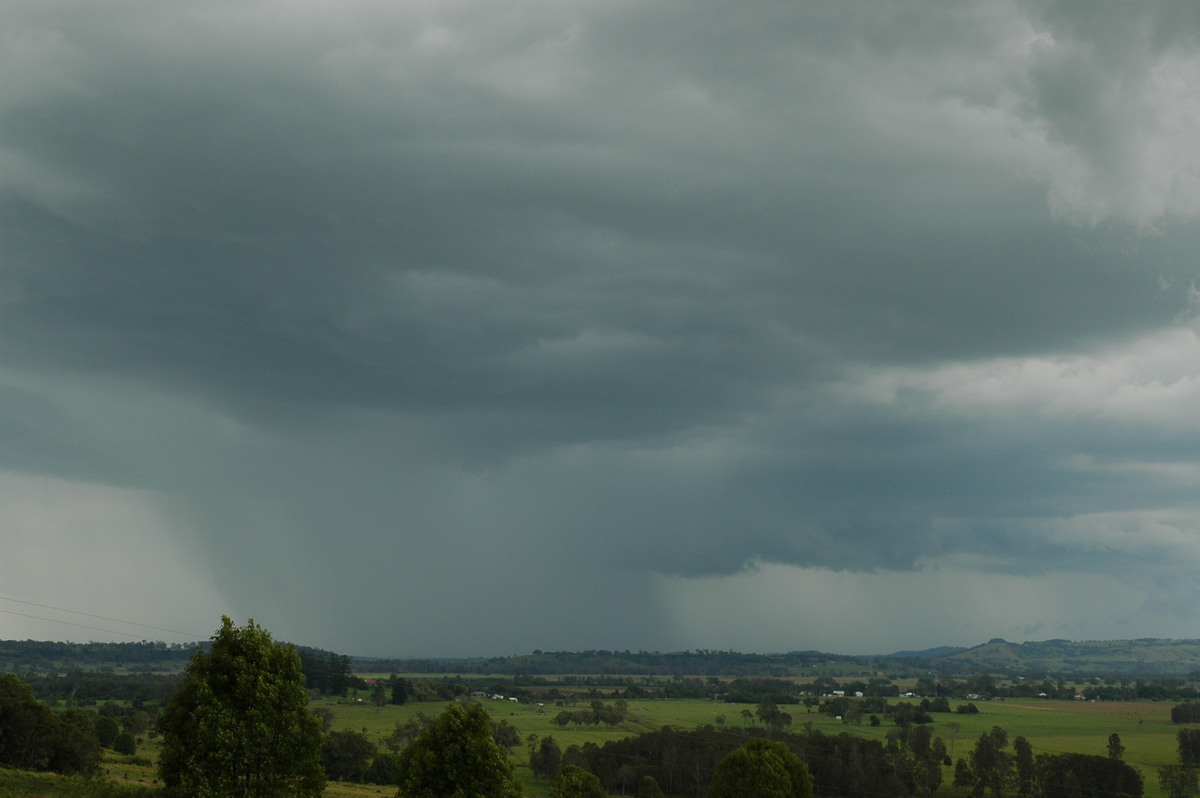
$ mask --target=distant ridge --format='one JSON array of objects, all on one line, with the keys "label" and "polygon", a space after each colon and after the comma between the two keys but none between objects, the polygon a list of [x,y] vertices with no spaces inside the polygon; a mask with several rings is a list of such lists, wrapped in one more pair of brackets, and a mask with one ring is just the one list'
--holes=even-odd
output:
[{"label": "distant ridge", "polygon": [[995,637],[987,643],[932,660],[940,670],[968,670],[992,672],[1075,674],[1080,675],[1183,675],[1200,672],[1200,640],[1190,639],[1183,640],[1148,638],[1133,640],[1085,641],[1080,642],[1058,639],[1036,642],[1012,643]]},{"label": "distant ridge", "polygon": [[[1050,674],[1067,677],[1185,677],[1200,681],[1200,639],[1150,639],[1075,642],[1063,639],[1017,643],[997,638],[970,648],[943,646],[871,656],[852,656],[806,650],[761,654],[714,650],[663,652],[602,650],[543,652],[498,657],[398,659],[351,657],[351,668],[357,672],[448,674],[567,675],[659,676],[664,675],[795,678],[827,673],[937,673],[949,676],[984,673],[1042,678]],[[144,641],[137,643],[76,643],[0,640],[0,673],[68,673],[74,670],[110,670],[114,672],[179,672],[186,664],[193,646]],[[298,650],[327,657],[331,652],[299,645]]]},{"label": "distant ridge", "polygon": [[882,656],[886,659],[936,659],[950,656],[968,650],[966,647],[944,646],[940,646],[917,651],[900,651]]}]

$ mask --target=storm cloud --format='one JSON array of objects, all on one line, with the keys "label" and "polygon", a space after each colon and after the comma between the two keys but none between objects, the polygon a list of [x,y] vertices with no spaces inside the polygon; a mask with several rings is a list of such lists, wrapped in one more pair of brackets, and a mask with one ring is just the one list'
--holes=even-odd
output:
[{"label": "storm cloud", "polygon": [[[360,654],[481,655],[559,648],[723,648],[865,652],[1006,638],[1197,636],[1195,571],[1200,564],[1200,294],[1195,285],[1200,237],[1200,16],[1190,3],[876,2],[444,2],[11,2],[0,25],[0,521],[17,544],[0,561],[2,596],[206,635],[221,612],[257,619],[280,637]],[[95,636],[17,614],[5,604],[0,637]]]}]

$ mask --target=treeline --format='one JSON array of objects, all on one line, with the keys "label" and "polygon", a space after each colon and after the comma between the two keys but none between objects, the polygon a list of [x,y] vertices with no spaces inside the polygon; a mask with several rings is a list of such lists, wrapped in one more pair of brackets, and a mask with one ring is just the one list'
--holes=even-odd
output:
[{"label": "treeline", "polygon": [[[929,727],[913,726],[891,730],[883,740],[863,738],[846,733],[831,735],[816,731],[776,734],[757,729],[708,728],[692,731],[662,730],[597,746],[591,743],[559,751],[551,736],[542,740],[531,758],[535,771],[544,778],[553,778],[553,769],[576,765],[595,774],[609,793],[628,794],[647,778],[653,779],[666,796],[693,796],[707,793],[717,764],[749,739],[765,736],[782,742],[805,763],[813,779],[815,794],[829,798],[844,796],[883,795],[901,797],[934,794],[942,784],[944,764],[949,763],[944,742]],[[954,785],[979,796],[1016,794],[1030,798],[1076,795],[1091,798],[1139,798],[1144,792],[1139,772],[1115,756],[1036,754],[1024,738],[1017,738],[1010,750],[1006,733],[998,727],[981,736],[972,753],[958,760]]]},{"label": "treeline", "polygon": [[144,704],[160,704],[166,701],[177,688],[181,678],[179,674],[153,674],[119,675],[104,673],[73,671],[63,676],[27,676],[24,681],[39,699],[45,701],[60,701],[69,706],[90,706],[102,701],[121,701],[140,706]]},{"label": "treeline", "polygon": [[9,672],[22,675],[59,673],[74,670],[89,670],[105,668],[145,671],[171,671],[182,670],[196,644],[179,644],[150,641],[110,643],[97,642],[81,643],[37,641],[0,640],[0,672]]},{"label": "treeline", "polygon": [[601,650],[545,652],[539,650],[527,655],[465,659],[385,659],[355,658],[354,665],[361,670],[440,674],[482,674],[495,673],[541,675],[631,675],[668,676],[684,674],[698,676],[794,676],[811,669],[815,664],[858,661],[859,658],[815,652],[792,652],[785,654],[749,654],[730,651],[701,650],[677,652],[617,651]]},{"label": "treeline", "polygon": [[0,676],[0,766],[39,771],[51,771],[66,774],[94,775],[98,770],[101,757],[101,750],[91,717],[82,709],[70,709],[56,714],[39,701],[27,685],[14,675]]},{"label": "treeline", "polygon": [[346,696],[351,687],[361,689],[367,686],[365,682],[351,672],[351,657],[317,649],[305,648],[297,649],[307,689],[326,695]]},{"label": "treeline", "polygon": [[[182,672],[117,674],[106,671],[90,671],[72,670],[64,674],[48,675],[33,674],[23,677],[24,682],[41,701],[60,701],[69,706],[90,706],[102,701],[123,701],[138,705],[147,704],[163,704],[179,686]],[[319,694],[345,696],[350,689],[363,689],[369,686],[360,678],[349,671],[349,656],[313,649],[299,651],[307,689]]]}]

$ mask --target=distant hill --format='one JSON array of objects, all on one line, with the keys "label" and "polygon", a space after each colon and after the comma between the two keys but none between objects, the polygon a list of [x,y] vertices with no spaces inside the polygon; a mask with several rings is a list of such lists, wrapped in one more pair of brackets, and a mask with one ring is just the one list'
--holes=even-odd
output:
[{"label": "distant hill", "polygon": [[1062,639],[1014,644],[998,638],[971,648],[943,646],[921,650],[899,651],[889,655],[855,657],[810,651],[796,651],[785,654],[747,654],[706,650],[666,653],[638,651],[535,652],[529,655],[461,660],[355,660],[357,670],[392,670],[398,672],[503,674],[590,674],[661,675],[665,674],[793,677],[820,673],[864,671],[906,672],[931,671],[948,675],[982,673],[1034,676],[1111,676],[1152,677],[1200,675],[1200,640],[1151,639],[1074,642]]},{"label": "distant hill", "polygon": [[967,647],[942,646],[916,651],[901,651],[885,655],[881,658],[888,659],[903,659],[930,660],[947,657],[967,650]]},{"label": "distant hill", "polygon": [[1200,671],[1200,640],[1145,639],[1073,642],[1061,639],[1015,644],[998,638],[978,646],[931,659],[938,670],[1029,674],[1162,676],[1171,675],[1185,675]]},{"label": "distant hill", "polygon": [[812,674],[814,668],[839,664],[852,670],[863,658],[809,651],[796,651],[783,654],[760,654],[707,650],[668,652],[590,650],[578,652],[544,652],[539,650],[530,654],[500,657],[463,659],[405,659],[355,658],[353,667],[360,672],[533,675],[696,676],[755,676],[786,677]]},{"label": "distant hill", "polygon": [[[1147,639],[1074,642],[1060,639],[1016,644],[997,638],[971,648],[945,646],[876,656],[851,656],[811,651],[765,654],[707,650],[667,652],[589,650],[577,652],[535,652],[515,656],[462,659],[417,659],[351,658],[350,668],[356,673],[420,673],[537,676],[541,675],[688,676],[811,678],[816,676],[879,673],[917,675],[931,672],[950,675],[984,674],[1043,677],[1047,675],[1156,677],[1191,676],[1200,680],[1200,640]],[[139,643],[64,643],[0,640],[0,672],[62,674],[77,670],[117,673],[178,673],[186,664],[193,646],[143,641]],[[297,649],[326,661],[332,652],[300,645]]]}]

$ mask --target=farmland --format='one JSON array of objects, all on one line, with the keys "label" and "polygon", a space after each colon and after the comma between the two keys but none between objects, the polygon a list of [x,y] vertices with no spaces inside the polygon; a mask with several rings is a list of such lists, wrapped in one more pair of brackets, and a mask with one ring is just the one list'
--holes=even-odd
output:
[{"label": "farmland", "polygon": [[[1116,732],[1125,748],[1124,759],[1142,772],[1148,798],[1162,795],[1157,784],[1156,767],[1177,761],[1175,736],[1179,728],[1170,722],[1170,702],[1100,702],[1011,699],[981,702],[979,714],[935,714],[932,726],[956,759],[967,754],[981,734],[998,725],[1007,731],[1011,739],[1019,735],[1028,739],[1037,753],[1081,753],[1105,755],[1108,736]],[[717,715],[723,716],[727,727],[745,726],[742,710],[755,711],[756,706],[697,699],[650,699],[629,701],[626,719],[617,725],[558,725],[554,718],[561,711],[587,705],[587,701],[564,700],[563,706],[548,706],[478,698],[496,721],[504,721],[516,728],[522,743],[511,750],[527,796],[548,795],[549,783],[535,777],[528,767],[530,735],[539,740],[552,735],[563,750],[589,743],[597,745],[668,726],[681,730],[717,725]],[[440,713],[449,702],[429,701],[380,706],[354,699],[322,698],[313,702],[314,707],[326,707],[332,714],[332,728],[362,732],[382,749],[397,724]],[[814,730],[833,735],[843,732],[882,741],[895,726],[845,723],[835,717],[790,705],[793,715],[792,731]],[[0,771],[0,792],[6,795],[88,795],[76,780]],[[109,754],[104,768],[109,777],[130,787],[149,786],[155,781],[153,767]],[[391,787],[334,783],[325,792],[331,798],[348,798],[394,794]],[[952,796],[959,794],[951,785],[953,768],[946,768],[940,795]],[[157,745],[151,734],[138,756],[153,761]]]},{"label": "farmland", "polygon": [[[969,756],[982,735],[999,726],[1010,744],[1022,736],[1036,755],[1080,754],[1104,758],[1116,734],[1124,762],[1141,772],[1149,798],[1166,794],[1158,787],[1158,767],[1178,763],[1177,734],[1182,727],[1171,723],[1172,705],[1200,699],[1200,664],[1193,659],[1165,663],[1163,652],[1191,651],[1188,646],[1156,641],[1071,647],[1061,641],[1018,645],[993,641],[970,651],[971,657],[1004,659],[995,669],[948,670],[942,664],[967,652],[866,659],[807,652],[778,655],[750,655],[703,651],[666,655],[643,652],[559,652],[504,659],[432,663],[438,670],[407,670],[400,661],[351,664],[351,658],[315,649],[300,651],[313,711],[324,716],[330,731],[355,732],[381,752],[404,745],[423,719],[436,718],[451,701],[480,703],[505,729],[510,755],[527,796],[547,795],[550,784],[531,770],[531,754],[550,736],[561,751],[598,772],[622,753],[596,753],[603,746],[638,737],[640,747],[669,727],[678,735],[670,743],[738,746],[748,733],[791,732],[799,749],[818,739],[860,740],[879,749],[895,746],[903,723],[939,737],[952,764],[944,765],[938,794],[957,798],[968,791],[953,786],[956,762]],[[42,701],[60,710],[79,709],[129,722],[142,715],[136,757],[105,750],[103,768],[111,786],[45,775],[0,771],[0,794],[16,796],[136,796],[155,784],[159,741],[151,720],[177,685],[182,653],[153,644],[90,647],[10,642],[0,648],[13,670],[21,669]],[[1050,654],[1068,652],[1077,661],[1119,650],[1122,656],[1141,656],[1139,669],[1158,669],[1158,675],[1137,677],[1108,671],[1074,674],[1027,668],[1020,656],[1046,663]],[[330,798],[392,794],[394,787],[331,782],[326,792]],[[691,773],[711,773],[713,765],[687,762]],[[823,755],[809,747],[810,765],[819,766]],[[616,795],[623,791],[610,774],[606,785]],[[392,739],[398,727],[406,727],[408,738]],[[774,719],[762,711],[768,704],[779,713]],[[876,762],[873,773],[893,770]],[[674,794],[697,794],[678,787]]]},{"label": "farmland", "polygon": [[[1030,741],[1036,753],[1080,753],[1105,755],[1109,735],[1118,734],[1125,749],[1124,759],[1142,772],[1148,798],[1160,795],[1156,779],[1156,767],[1177,762],[1176,735],[1179,728],[1171,723],[1169,702],[1096,702],[1013,699],[981,703],[978,715],[935,714],[934,734],[942,737],[955,759],[966,755],[980,735],[997,725],[1005,729],[1011,738],[1021,735]],[[572,745],[597,744],[668,726],[683,730],[716,724],[716,716],[723,715],[728,726],[742,726],[742,709],[754,712],[756,706],[690,699],[640,700],[629,702],[629,719],[615,728],[558,726],[553,720],[560,707],[545,707],[540,713],[535,706],[484,699],[484,703],[496,721],[505,720],[516,728],[522,738],[553,736],[564,750]],[[396,724],[415,718],[418,713],[437,714],[446,702],[431,702],[379,707],[364,703],[323,701],[334,713],[333,727],[361,731],[381,746]],[[794,707],[793,731],[811,729],[830,734],[846,732],[883,741],[894,725],[847,724],[831,716]],[[528,769],[529,751],[525,744],[511,751],[529,795],[543,795],[548,785],[538,782]],[[374,787],[339,785],[331,786],[329,795],[376,795]],[[953,795],[952,768],[947,768],[940,794]]]}]

